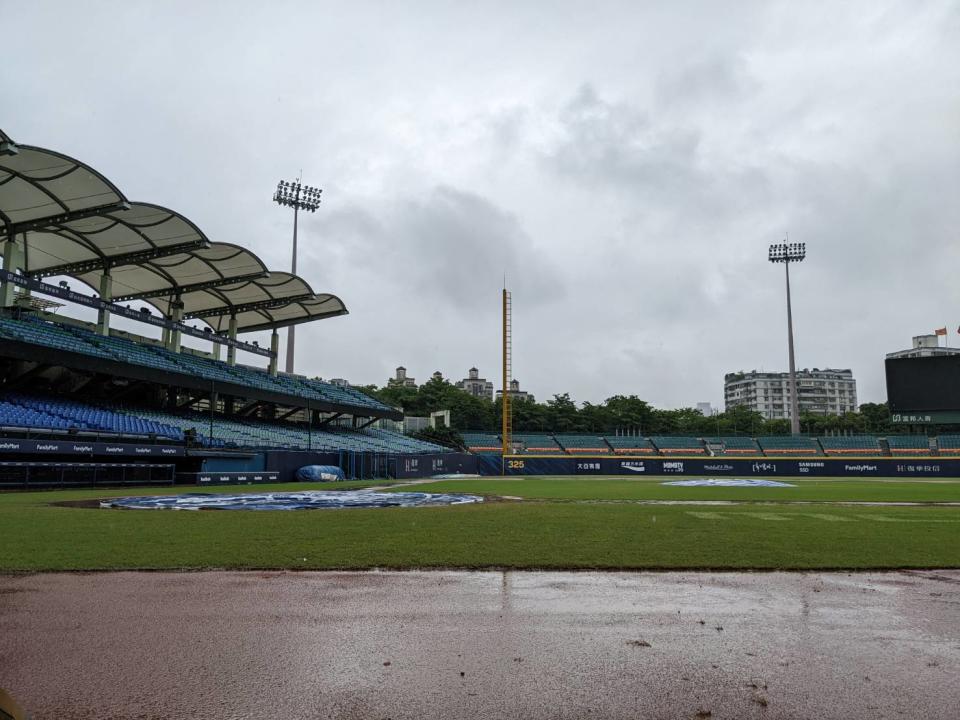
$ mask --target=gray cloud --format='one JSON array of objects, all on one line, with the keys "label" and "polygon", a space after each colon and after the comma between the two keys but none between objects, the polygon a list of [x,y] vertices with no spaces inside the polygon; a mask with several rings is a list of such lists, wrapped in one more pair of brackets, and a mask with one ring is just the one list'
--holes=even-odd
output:
[{"label": "gray cloud", "polygon": [[[853,368],[863,401],[884,399],[883,354],[907,345],[912,335],[959,323],[960,289],[953,276],[960,262],[960,144],[957,133],[960,74],[960,6],[956,2],[862,1],[824,11],[794,3],[562,3],[547,17],[540,7],[505,3],[477,8],[430,2],[417,14],[379,4],[307,3],[288,13],[250,2],[228,16],[212,4],[10,4],[4,8],[5,66],[0,81],[4,129],[21,142],[49,146],[88,161],[136,198],[171,206],[197,222],[213,239],[247,244],[275,268],[288,268],[291,217],[269,200],[277,180],[297,174],[324,188],[324,204],[301,222],[301,272],[316,288],[340,294],[352,314],[298,330],[298,365],[304,372],[380,383],[402,362],[421,380],[436,368],[457,377],[475,363],[491,377],[499,362],[499,295],[504,269],[515,295],[515,374],[540,397],[567,390],[582,401],[633,391],[664,407],[722,400],[722,374],[735,369],[782,369],[786,363],[782,269],[766,263],[766,245],[789,236],[808,245],[809,257],[794,273],[799,364]],[[51,50],[36,53],[36,36]]]}]

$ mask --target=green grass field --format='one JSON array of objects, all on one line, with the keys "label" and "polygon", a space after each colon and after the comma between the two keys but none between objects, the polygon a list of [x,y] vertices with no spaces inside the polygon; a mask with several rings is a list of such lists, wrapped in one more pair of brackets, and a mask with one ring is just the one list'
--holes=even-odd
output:
[{"label": "green grass field", "polygon": [[[960,502],[960,481],[796,480],[796,488],[689,488],[660,486],[661,478],[568,478],[531,477],[519,479],[478,479],[434,482],[410,487],[419,491],[450,491],[520,497],[524,500],[449,507],[276,512],[194,512],[106,510],[53,506],[51,502],[136,494],[168,494],[171,489],[121,491],[83,490],[0,494],[0,571],[238,568],[283,568],[316,569],[398,567],[821,569],[960,567],[960,507],[934,503]],[[290,485],[215,488],[210,492],[242,492],[287,489],[330,489],[331,485]],[[734,505],[683,505],[641,504],[645,501],[740,501]],[[845,502],[932,502],[917,507],[819,504]],[[362,486],[372,483],[341,483],[338,488]]]}]

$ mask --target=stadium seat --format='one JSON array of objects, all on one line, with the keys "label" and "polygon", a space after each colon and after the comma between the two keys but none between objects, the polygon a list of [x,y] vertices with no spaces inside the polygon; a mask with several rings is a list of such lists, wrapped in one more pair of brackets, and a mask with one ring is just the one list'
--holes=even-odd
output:
[{"label": "stadium seat", "polygon": [[498,453],[502,452],[502,443],[499,435],[486,433],[470,432],[466,432],[462,434],[464,442],[470,452],[483,454]]},{"label": "stadium seat", "polygon": [[763,453],[754,438],[735,436],[725,436],[719,437],[703,438],[707,445],[715,455],[760,455]]},{"label": "stadium seat", "polygon": [[173,413],[150,409],[105,408],[68,399],[10,393],[0,395],[0,428],[16,430],[40,429],[63,433],[82,431],[144,437],[153,436],[183,442],[188,432],[193,433],[201,446],[216,448],[273,449],[348,451],[405,454],[449,452],[447,448],[387,430],[368,428],[360,430],[333,425],[321,429],[312,429],[302,424],[231,418],[195,412]]},{"label": "stadium seat", "polygon": [[618,454],[641,455],[656,455],[657,451],[653,446],[648,438],[633,436],[607,436],[603,439],[613,448],[614,453]]},{"label": "stadium seat", "polygon": [[569,454],[607,454],[611,452],[611,448],[602,437],[586,435],[559,434],[554,437],[561,447]]},{"label": "stadium seat", "polygon": [[883,454],[878,438],[871,436],[825,436],[818,439],[826,455],[855,455],[874,456]]},{"label": "stadium seat", "polygon": [[694,455],[705,454],[706,450],[700,438],[677,436],[653,436],[650,439],[654,446],[664,455]]},{"label": "stadium seat", "polygon": [[765,455],[823,455],[822,450],[816,439],[804,436],[784,435],[786,436],[775,436],[757,437],[756,440]]},{"label": "stadium seat", "polygon": [[891,455],[926,456],[930,455],[930,438],[925,435],[890,435],[885,438]]},{"label": "stadium seat", "polygon": [[90,356],[132,364],[217,382],[229,383],[259,390],[292,395],[312,400],[380,411],[390,411],[389,406],[353,388],[346,388],[293,375],[279,374],[272,377],[266,370],[239,365],[230,365],[222,361],[196,354],[184,347],[179,354],[151,342],[138,342],[119,336],[103,336],[83,327],[52,322],[25,314],[22,318],[0,317],[0,336]]},{"label": "stadium seat", "polygon": [[960,435],[940,435],[937,439],[937,444],[939,455],[960,455]]},{"label": "stadium seat", "polygon": [[521,444],[522,452],[533,453],[561,453],[562,449],[551,435],[541,434],[529,434],[521,433],[512,435],[513,442]]}]

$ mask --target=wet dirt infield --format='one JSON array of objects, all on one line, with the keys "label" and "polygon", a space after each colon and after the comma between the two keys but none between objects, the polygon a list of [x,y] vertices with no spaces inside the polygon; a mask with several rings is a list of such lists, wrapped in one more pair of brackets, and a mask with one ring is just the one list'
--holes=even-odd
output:
[{"label": "wet dirt infield", "polygon": [[160,718],[749,718],[957,718],[960,701],[960,570],[864,573],[628,573],[484,571],[251,573],[247,572],[46,574],[0,577],[0,682],[35,718],[141,720]]}]

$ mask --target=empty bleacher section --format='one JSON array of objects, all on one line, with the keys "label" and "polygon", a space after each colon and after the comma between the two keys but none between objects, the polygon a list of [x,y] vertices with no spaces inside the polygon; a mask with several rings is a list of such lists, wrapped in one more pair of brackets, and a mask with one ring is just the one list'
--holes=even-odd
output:
[{"label": "empty bleacher section", "polygon": [[121,435],[166,437],[178,441],[183,440],[183,432],[173,425],[109,410],[70,400],[34,397],[8,392],[0,400],[0,426],[14,428],[30,428],[56,430],[98,431]]},{"label": "empty bleacher section", "polygon": [[532,453],[557,453],[562,452],[561,448],[551,435],[543,434],[527,434],[519,433],[512,436],[514,443],[520,443],[523,452]]},{"label": "empty bleacher section", "polygon": [[818,439],[826,455],[874,456],[883,454],[878,438],[871,436],[826,436]]},{"label": "empty bleacher section", "polygon": [[228,383],[250,389],[298,397],[328,404],[387,412],[392,411],[389,407],[357,390],[296,376],[278,374],[274,376],[263,370],[237,365],[232,366],[220,361],[183,351],[178,353],[157,345],[136,342],[124,338],[102,336],[84,328],[72,325],[63,325],[25,315],[21,318],[0,317],[0,336],[103,359],[111,360],[218,383]]},{"label": "empty bleacher section", "polygon": [[564,450],[570,454],[605,454],[610,453],[611,449],[604,439],[599,436],[562,434],[558,434],[554,438]]},{"label": "empty bleacher section", "polygon": [[937,440],[938,450],[940,455],[960,455],[960,435],[940,435]]},{"label": "empty bleacher section", "polygon": [[694,455],[705,454],[706,450],[700,438],[676,436],[653,436],[650,439],[655,447],[664,455]]},{"label": "empty bleacher section", "polygon": [[930,438],[925,435],[890,435],[885,438],[887,444],[891,455],[925,456],[930,454]]},{"label": "empty bleacher section", "polygon": [[767,436],[755,438],[766,455],[784,455],[788,456],[799,455],[822,455],[821,447],[815,438],[800,436]]},{"label": "empty bleacher section", "polygon": [[503,450],[499,435],[488,433],[466,432],[462,434],[464,442],[470,452],[479,453],[499,453]]},{"label": "empty bleacher section", "polygon": [[763,453],[754,438],[735,436],[728,437],[718,437],[704,438],[705,443],[712,454],[717,455],[760,455]]},{"label": "empty bleacher section", "polygon": [[43,429],[58,432],[85,431],[102,432],[120,435],[151,436],[182,442],[187,434],[195,435],[197,444],[204,447],[221,448],[375,452],[398,454],[444,452],[445,448],[393,432],[379,429],[355,429],[330,425],[320,429],[303,424],[286,423],[211,416],[207,413],[175,413],[146,409],[109,409],[69,400],[38,397],[9,393],[0,397],[0,425],[5,429]]},{"label": "empty bleacher section", "polygon": [[619,454],[624,454],[653,455],[658,453],[650,442],[649,438],[633,436],[606,436],[605,440],[613,449],[614,453]]},{"label": "empty bleacher section", "polygon": [[106,359],[115,359],[109,351],[88,342],[69,330],[66,326],[52,323],[48,323],[26,316],[21,319],[0,316],[0,337],[53,348]]}]

